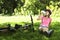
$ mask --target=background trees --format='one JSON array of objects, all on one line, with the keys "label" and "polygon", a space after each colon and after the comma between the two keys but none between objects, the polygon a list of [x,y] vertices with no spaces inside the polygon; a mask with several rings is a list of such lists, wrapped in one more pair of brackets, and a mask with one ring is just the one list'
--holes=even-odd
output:
[{"label": "background trees", "polygon": [[[39,14],[41,9],[42,10],[43,10],[47,8],[51,10],[52,10],[52,11],[54,14],[55,16],[57,12],[58,13],[59,13],[60,9],[60,0],[0,0],[0,14],[5,15],[5,14],[8,15],[6,14],[11,15],[26,15],[32,13],[30,14],[36,15],[34,14]],[[58,10],[59,11],[57,11],[57,10]]]}]

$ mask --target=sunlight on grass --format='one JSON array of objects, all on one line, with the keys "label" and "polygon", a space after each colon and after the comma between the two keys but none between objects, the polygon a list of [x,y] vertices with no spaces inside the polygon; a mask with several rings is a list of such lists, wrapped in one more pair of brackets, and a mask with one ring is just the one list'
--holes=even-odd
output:
[{"label": "sunlight on grass", "polygon": [[[12,22],[16,23],[23,22],[32,22],[30,20],[30,16],[0,16],[0,24],[3,23],[7,23]],[[57,22],[55,21],[60,22],[60,17],[55,17],[57,18],[53,17],[52,18],[52,22]],[[37,19],[39,17],[36,15],[37,16],[33,16],[33,19],[34,23],[39,22]]]},{"label": "sunlight on grass", "polygon": [[20,22],[28,22],[30,18],[27,16],[28,17],[24,16],[1,16],[0,19],[0,23],[11,22],[17,22],[15,23]]}]

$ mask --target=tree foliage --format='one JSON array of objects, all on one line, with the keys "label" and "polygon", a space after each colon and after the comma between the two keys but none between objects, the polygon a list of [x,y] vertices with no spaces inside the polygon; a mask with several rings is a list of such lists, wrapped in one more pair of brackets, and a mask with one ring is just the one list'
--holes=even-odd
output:
[{"label": "tree foliage", "polygon": [[21,14],[21,15],[34,14],[34,15],[39,13],[41,9],[42,10],[43,10],[47,8],[51,9],[52,11],[59,10],[60,6],[60,0],[0,0],[0,14],[7,14],[12,15],[12,14],[16,15]]}]

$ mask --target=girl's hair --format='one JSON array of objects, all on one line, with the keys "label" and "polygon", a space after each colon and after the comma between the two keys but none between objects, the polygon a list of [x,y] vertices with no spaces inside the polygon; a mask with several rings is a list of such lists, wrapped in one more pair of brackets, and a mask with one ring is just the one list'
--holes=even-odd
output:
[{"label": "girl's hair", "polygon": [[46,9],[45,11],[48,11],[50,15],[52,14],[50,9]]}]

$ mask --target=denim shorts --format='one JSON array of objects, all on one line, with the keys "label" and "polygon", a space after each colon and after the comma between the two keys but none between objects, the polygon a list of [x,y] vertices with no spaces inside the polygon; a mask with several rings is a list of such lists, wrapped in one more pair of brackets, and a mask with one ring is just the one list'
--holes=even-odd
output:
[{"label": "denim shorts", "polygon": [[47,26],[41,25],[39,26],[42,28],[49,28]]}]

